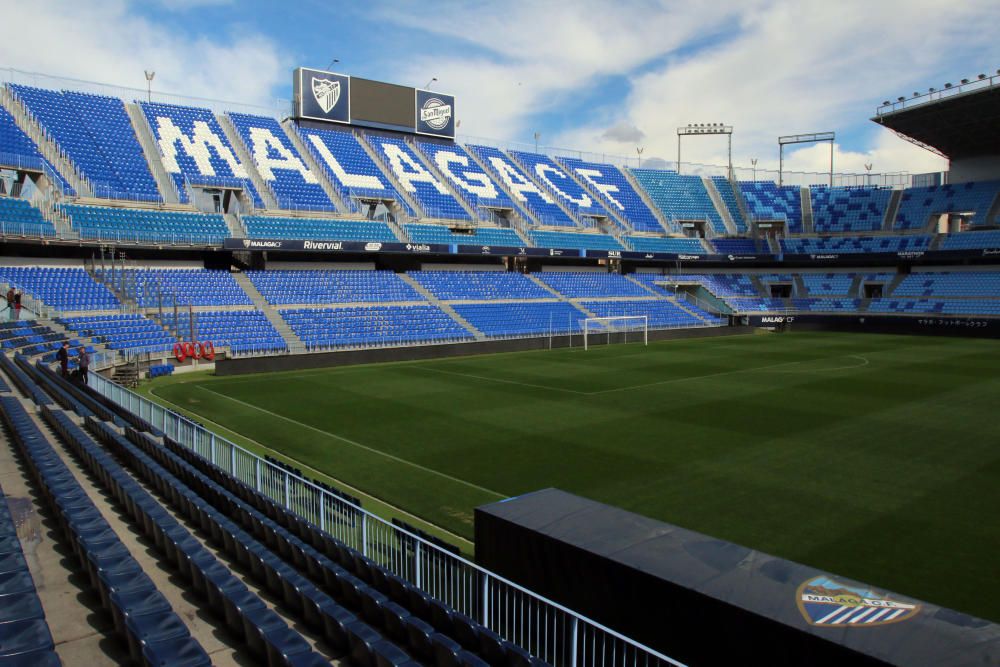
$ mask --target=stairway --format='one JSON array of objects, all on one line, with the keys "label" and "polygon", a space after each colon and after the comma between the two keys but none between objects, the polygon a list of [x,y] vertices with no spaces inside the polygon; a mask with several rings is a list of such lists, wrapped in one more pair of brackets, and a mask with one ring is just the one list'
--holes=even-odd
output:
[{"label": "stairway", "polygon": [[847,295],[852,298],[858,298],[862,296],[861,289],[864,279],[863,274],[856,274],[853,279]]},{"label": "stairway", "polygon": [[382,171],[384,175],[403,198],[417,217],[426,217],[422,209],[417,203],[412,194],[404,189],[389,166],[385,162],[382,158],[380,153],[370,144],[367,137],[356,131],[354,136],[362,148]]},{"label": "stairway", "polygon": [[220,114],[216,117],[227,139],[234,150],[237,158],[243,166],[249,179],[253,184],[259,195],[266,209],[275,209],[279,208],[273,192],[263,179],[257,170],[248,150],[241,137],[227,114]]},{"label": "stairway", "polygon": [[794,287],[793,296],[800,298],[805,298],[809,297],[807,288],[801,275],[799,274],[793,274],[793,283]]},{"label": "stairway", "polygon": [[902,190],[893,190],[891,194],[882,225],[882,231],[891,231],[895,223],[903,192]]},{"label": "stairway", "polygon": [[[513,201],[517,207],[513,214],[522,219],[524,227],[537,226],[541,226],[542,224],[532,211],[525,206],[519,206],[518,202],[523,200],[515,197],[505,182],[501,178],[497,177],[494,169],[484,161],[484,159],[474,151],[470,149],[466,151],[472,161],[485,173],[490,176],[491,180]],[[522,237],[527,236],[524,229],[517,230]],[[514,220],[512,220],[512,227],[514,227]],[[529,216],[525,220],[524,216]]]},{"label": "stairway", "polygon": [[781,245],[779,241],[776,237],[772,236],[767,236],[766,238],[767,246],[770,252],[775,255],[779,255],[783,253]]},{"label": "stairway", "polygon": [[717,189],[714,182],[710,177],[702,176],[702,182],[717,212],[721,218],[728,233],[734,236],[738,235],[738,230],[729,210]]},{"label": "stairway", "polygon": [[621,274],[624,278],[643,289],[651,294],[662,297],[665,295],[661,292],[657,292],[645,284],[635,279],[629,274]]},{"label": "stairway", "polygon": [[628,168],[624,167],[616,167],[628,182],[660,224],[666,234],[677,234],[682,231],[674,224],[667,219],[665,214],[652,200],[647,193],[638,182]]},{"label": "stairway", "polygon": [[533,184],[541,191],[546,193],[550,198],[571,221],[573,221],[578,229],[582,229],[586,228],[581,218],[578,218],[569,207],[564,198],[557,193],[546,183],[540,179],[509,151],[504,154],[510,162],[519,168],[524,175],[528,178],[529,182]]},{"label": "stairway", "polygon": [[607,201],[606,197],[597,192],[586,179],[580,177],[562,161],[558,157],[552,156],[551,159],[556,164],[590,196],[595,201],[601,204],[610,215],[610,218],[627,234],[633,233],[634,229],[628,219],[614,205]]},{"label": "stairway", "polygon": [[764,298],[770,298],[771,296],[769,289],[764,284],[758,276],[751,274],[750,273],[749,278],[754,287],[757,292],[759,297]]},{"label": "stairway", "polygon": [[884,291],[883,298],[887,298],[893,294],[895,290],[899,285],[909,274],[897,273],[889,284]]},{"label": "stairway", "polygon": [[307,167],[315,176],[324,192],[335,206],[338,212],[347,214],[352,212],[330,181],[327,170],[321,167],[299,133],[296,125],[290,118],[281,123],[287,136]]},{"label": "stairway", "polygon": [[173,179],[166,171],[162,163],[161,154],[155,141],[148,120],[137,103],[126,103],[125,108],[143,152],[147,163],[165,204],[179,204],[180,200],[177,186]]},{"label": "stairway", "polygon": [[264,313],[266,317],[282,337],[291,353],[296,354],[306,353],[306,346],[284,320],[274,306],[268,303],[245,274],[240,272],[232,274],[236,281],[250,298],[256,309]]},{"label": "stairway", "polygon": [[738,181],[734,178],[730,177],[729,182],[734,194],[739,212],[742,218],[744,225],[748,231],[751,231],[751,216]]},{"label": "stairway", "polygon": [[72,222],[68,215],[57,208],[54,201],[50,195],[39,193],[32,197],[31,202],[33,206],[41,211],[43,218],[52,223],[55,228],[58,238],[66,240],[75,240],[80,238],[79,232],[72,226]]},{"label": "stairway", "polygon": [[90,197],[94,195],[92,187],[58,146],[43,130],[39,124],[31,117],[22,103],[16,99],[8,87],[0,85],[0,105],[10,113],[18,126],[37,146],[41,154],[80,196]]},{"label": "stairway", "polygon": [[800,191],[801,209],[801,213],[803,229],[803,234],[814,234],[814,229],[813,214],[811,204],[811,192],[809,187],[802,187]]},{"label": "stairway", "polygon": [[397,273],[398,276],[426,298],[430,303],[438,307],[469,332],[478,341],[483,341],[488,340],[486,336],[458,313],[452,306],[439,299],[412,277],[405,273]]},{"label": "stairway", "polygon": [[403,243],[407,243],[411,241],[410,237],[403,226],[394,219],[387,219],[386,223],[391,229],[398,240]]},{"label": "stairway", "polygon": [[231,213],[225,213],[223,216],[230,234],[230,238],[246,238],[247,236],[242,223],[236,215]]}]

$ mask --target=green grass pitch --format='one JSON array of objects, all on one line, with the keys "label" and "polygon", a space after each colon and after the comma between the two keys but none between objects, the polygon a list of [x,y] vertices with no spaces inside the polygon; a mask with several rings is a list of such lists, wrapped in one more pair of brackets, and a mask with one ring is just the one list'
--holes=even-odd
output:
[{"label": "green grass pitch", "polygon": [[472,508],[505,497],[553,486],[810,565],[1000,622],[1000,343],[988,340],[822,333],[790,333],[622,345],[387,364],[240,377],[176,376],[151,385],[154,396],[343,482],[464,538],[472,538]]}]

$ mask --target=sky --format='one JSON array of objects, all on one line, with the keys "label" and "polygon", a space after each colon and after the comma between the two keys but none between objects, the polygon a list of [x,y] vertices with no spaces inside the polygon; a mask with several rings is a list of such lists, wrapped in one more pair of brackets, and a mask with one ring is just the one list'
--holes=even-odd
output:
[{"label": "sky", "polygon": [[[281,2],[226,0],[37,0],[5,6],[0,67],[139,88],[146,86],[143,70],[155,70],[154,86],[159,91],[273,107],[291,96],[292,69],[301,66],[329,69],[356,76],[421,87],[436,77],[431,89],[455,95],[459,135],[533,144],[537,132],[540,144],[610,156],[635,156],[639,147],[647,167],[676,159],[676,128],[691,123],[722,122],[733,126],[733,164],[748,168],[755,157],[761,170],[778,166],[778,135],[835,131],[835,171],[861,174],[870,163],[874,172],[927,172],[947,169],[946,161],[899,138],[869,120],[881,102],[985,73],[995,75],[1000,64],[1000,4],[994,0],[836,0],[657,1],[521,0],[452,2],[292,0]],[[805,145],[785,151],[785,169],[824,172],[829,166],[829,144]],[[726,164],[726,142],[724,137],[698,137],[684,141],[683,161]]]}]

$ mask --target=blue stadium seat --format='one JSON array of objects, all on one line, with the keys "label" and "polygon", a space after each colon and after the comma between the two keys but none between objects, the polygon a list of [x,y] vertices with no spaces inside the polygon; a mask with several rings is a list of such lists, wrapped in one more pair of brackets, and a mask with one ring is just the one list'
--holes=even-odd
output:
[{"label": "blue stadium seat", "polygon": [[602,233],[568,232],[541,230],[531,230],[529,235],[536,246],[548,248],[567,248],[605,250],[621,250],[625,249],[619,241],[611,235]]},{"label": "blue stadium seat", "polygon": [[894,228],[899,230],[914,229],[920,230],[927,226],[932,215],[947,213],[972,213],[970,224],[981,227],[992,223],[985,218],[1000,191],[1000,181],[982,181],[924,187],[914,187],[905,189],[901,197]]},{"label": "blue stadium seat", "polygon": [[538,279],[553,289],[569,298],[608,297],[645,297],[652,296],[650,292],[619,274],[603,272],[578,272],[544,271],[533,275]]},{"label": "blue stadium seat", "polygon": [[271,271],[248,271],[247,276],[270,304],[325,304],[399,302],[422,302],[426,299],[392,271],[347,270],[317,271],[292,271],[275,270]]},{"label": "blue stadium seat", "polygon": [[265,184],[270,188],[280,209],[334,211],[335,207],[319,183],[318,176],[310,171],[276,119],[230,112],[229,116]]},{"label": "blue stadium seat", "polygon": [[338,241],[352,241],[397,242],[397,238],[387,223],[367,220],[344,220],[313,218],[297,218],[266,216],[243,216],[242,220],[250,238],[280,239],[304,239]]},{"label": "blue stadium seat", "polygon": [[573,158],[561,157],[557,160],[564,165],[590,187],[591,191],[596,193],[606,208],[615,211],[621,216],[625,218],[635,232],[664,233],[664,229],[658,220],[626,177],[618,168],[612,165],[589,162]]},{"label": "blue stadium seat", "polygon": [[390,346],[420,342],[456,342],[472,339],[471,334],[448,315],[435,306],[427,305],[347,307],[333,309],[286,309],[279,312],[300,339],[311,349],[329,349],[345,347],[367,347]]},{"label": "blue stadium seat", "polygon": [[121,305],[120,301],[105,285],[95,282],[88,273],[81,268],[48,268],[21,266],[0,266],[0,280],[21,289],[26,293],[54,308],[66,311],[99,310],[117,310]]},{"label": "blue stadium seat", "polygon": [[928,249],[931,241],[930,236],[890,236],[856,237],[841,236],[833,237],[803,237],[782,239],[780,243],[784,252],[790,254],[845,254],[923,252]]},{"label": "blue stadium seat", "polygon": [[396,180],[417,202],[426,217],[444,219],[470,220],[469,214],[463,206],[424,164],[413,150],[403,139],[384,135],[369,133],[363,136],[385,165],[392,173]]},{"label": "blue stadium seat", "polygon": [[417,147],[447,180],[452,183],[453,188],[472,209],[476,211],[480,219],[489,219],[488,209],[517,209],[516,205],[503,189],[496,184],[477,164],[462,147],[456,144],[447,144],[418,141]]},{"label": "blue stadium seat", "polygon": [[747,206],[748,212],[752,220],[785,220],[788,233],[802,233],[802,215],[801,188],[797,186],[779,186],[772,181],[739,181],[739,187]]},{"label": "blue stadium seat", "polygon": [[466,149],[477,157],[487,168],[495,183],[501,184],[508,192],[516,204],[531,212],[540,225],[563,227],[578,227],[577,222],[566,214],[553,198],[533,182],[511,159],[495,148],[485,146],[467,145]]},{"label": "blue stadium seat", "polygon": [[529,174],[552,197],[559,201],[572,212],[578,223],[587,225],[587,216],[596,216],[608,218],[614,221],[601,201],[594,198],[555,162],[546,155],[513,150],[508,153],[525,173]]},{"label": "blue stadium seat", "polygon": [[892,191],[890,188],[874,187],[861,187],[831,188],[823,186],[812,186],[810,190],[811,203],[814,229],[817,233],[877,231],[881,229]]},{"label": "blue stadium seat", "polygon": [[724,176],[713,176],[712,180],[734,223],[738,233],[746,233],[748,230],[746,221],[741,214],[735,191],[733,182]]},{"label": "blue stadium seat", "polygon": [[654,202],[669,220],[703,220],[708,222],[718,235],[729,233],[728,232],[711,199],[699,175],[678,174],[674,171],[643,169],[631,169],[632,174]]},{"label": "blue stadium seat", "polygon": [[448,301],[473,300],[552,299],[552,294],[520,273],[501,271],[484,272],[468,271],[438,271],[422,270],[408,274],[437,298]]},{"label": "blue stadium seat", "polygon": [[190,244],[218,244],[231,235],[222,215],[188,212],[163,211],[148,209],[130,209],[70,204],[61,204],[60,209],[71,218],[73,227],[78,230],[82,238],[127,242],[144,242]]},{"label": "blue stadium seat", "polygon": [[454,232],[444,225],[436,224],[405,224],[404,229],[413,242],[426,243],[480,245],[515,247],[521,247],[526,245],[516,232],[511,229],[480,226],[458,232]]}]

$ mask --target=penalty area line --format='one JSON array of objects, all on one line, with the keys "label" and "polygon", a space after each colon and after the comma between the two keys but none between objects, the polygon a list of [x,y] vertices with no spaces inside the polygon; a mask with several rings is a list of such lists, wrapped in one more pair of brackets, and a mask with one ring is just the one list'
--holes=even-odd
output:
[{"label": "penalty area line", "polygon": [[352,446],[422,471],[503,499],[507,498],[508,496],[450,475],[365,445],[350,439],[298,421],[261,407],[220,393],[201,385],[196,385],[197,388],[236,403],[320,434],[328,436]]}]

